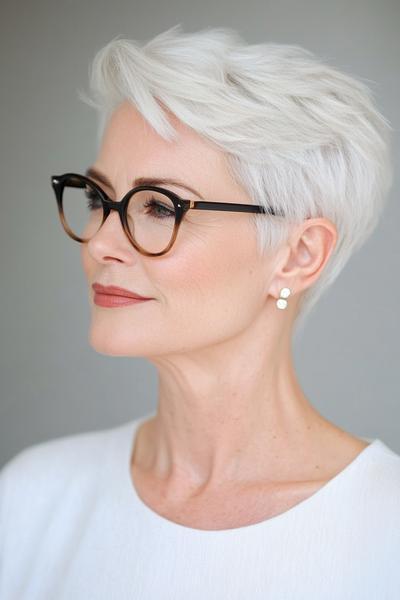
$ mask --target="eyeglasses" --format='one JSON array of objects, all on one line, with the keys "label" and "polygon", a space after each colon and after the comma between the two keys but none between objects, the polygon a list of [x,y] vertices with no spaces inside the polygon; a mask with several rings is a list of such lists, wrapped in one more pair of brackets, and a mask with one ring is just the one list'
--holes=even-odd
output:
[{"label": "eyeglasses", "polygon": [[51,176],[51,184],[55,192],[60,220],[65,232],[73,239],[81,243],[87,243],[100,228],[112,210],[116,210],[119,214],[124,231],[130,241],[137,251],[146,256],[160,256],[166,254],[175,242],[179,228],[186,213],[190,210],[210,210],[269,214],[273,216],[284,216],[283,213],[277,212],[270,207],[249,204],[203,201],[181,198],[176,193],[158,186],[143,185],[130,189],[120,201],[113,201],[99,185],[86,176],[74,172]]}]

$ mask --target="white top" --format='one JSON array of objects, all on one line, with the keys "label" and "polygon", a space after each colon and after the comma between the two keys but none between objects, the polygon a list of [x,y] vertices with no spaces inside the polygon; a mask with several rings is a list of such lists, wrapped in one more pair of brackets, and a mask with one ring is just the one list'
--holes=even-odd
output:
[{"label": "white top", "polygon": [[311,496],[281,514],[252,525],[222,530],[203,530],[180,525],[158,514],[142,501],[133,486],[129,466],[137,424],[155,414],[149,414],[111,429],[87,432],[50,440],[24,449],[7,463],[0,472],[0,599],[5,600],[365,600],[400,600],[400,456],[379,439],[362,438],[371,443],[343,470]]}]

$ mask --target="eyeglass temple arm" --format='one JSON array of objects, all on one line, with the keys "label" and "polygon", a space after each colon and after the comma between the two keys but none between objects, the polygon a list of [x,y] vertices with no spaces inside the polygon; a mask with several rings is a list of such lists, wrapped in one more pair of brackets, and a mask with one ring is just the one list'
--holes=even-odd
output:
[{"label": "eyeglass temple arm", "polygon": [[264,213],[278,216],[284,216],[283,212],[275,211],[271,206],[265,207],[258,205],[253,205],[236,203],[212,202],[187,200],[190,204],[189,208],[203,210],[208,210],[231,211],[237,212],[260,213]]}]

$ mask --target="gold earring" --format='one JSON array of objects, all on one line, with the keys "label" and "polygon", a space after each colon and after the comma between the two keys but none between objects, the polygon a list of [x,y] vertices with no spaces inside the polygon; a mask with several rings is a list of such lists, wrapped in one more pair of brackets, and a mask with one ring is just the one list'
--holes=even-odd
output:
[{"label": "gold earring", "polygon": [[290,288],[285,287],[281,289],[280,293],[280,297],[276,302],[277,307],[280,309],[286,309],[286,308],[288,304],[286,298],[288,298],[291,293],[291,292]]}]

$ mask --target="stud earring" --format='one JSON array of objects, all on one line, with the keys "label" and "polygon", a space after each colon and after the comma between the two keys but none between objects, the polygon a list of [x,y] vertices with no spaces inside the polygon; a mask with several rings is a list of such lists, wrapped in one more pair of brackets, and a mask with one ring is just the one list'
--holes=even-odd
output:
[{"label": "stud earring", "polygon": [[280,297],[276,302],[277,307],[280,309],[286,309],[286,308],[288,304],[286,298],[288,298],[291,293],[290,289],[286,287],[285,287],[281,289],[280,293]]}]

